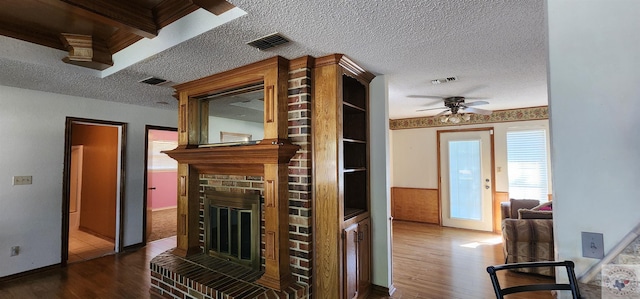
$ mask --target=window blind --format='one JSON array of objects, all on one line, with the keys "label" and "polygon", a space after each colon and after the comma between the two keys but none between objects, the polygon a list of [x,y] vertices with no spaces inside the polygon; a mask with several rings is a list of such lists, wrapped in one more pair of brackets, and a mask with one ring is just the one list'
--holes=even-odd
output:
[{"label": "window blind", "polygon": [[540,130],[534,130],[512,131],[507,132],[507,154],[508,164],[509,194],[510,198],[527,199],[538,199],[544,201],[548,201],[548,183],[546,131],[542,129]]}]

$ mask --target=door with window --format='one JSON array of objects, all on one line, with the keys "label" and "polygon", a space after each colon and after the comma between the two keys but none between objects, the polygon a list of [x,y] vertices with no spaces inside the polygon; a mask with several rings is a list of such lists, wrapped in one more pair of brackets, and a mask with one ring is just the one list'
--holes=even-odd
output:
[{"label": "door with window", "polygon": [[440,165],[442,226],[488,231],[491,231],[493,222],[492,213],[492,140],[491,136],[492,130],[482,130],[451,132],[439,132],[439,141]]}]

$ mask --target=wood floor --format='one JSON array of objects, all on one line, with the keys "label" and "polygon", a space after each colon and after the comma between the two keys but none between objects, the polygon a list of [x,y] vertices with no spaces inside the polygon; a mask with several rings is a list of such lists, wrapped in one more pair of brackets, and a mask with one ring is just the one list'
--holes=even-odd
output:
[{"label": "wood floor", "polygon": [[[393,229],[393,279],[397,290],[392,299],[431,298],[443,299],[456,298],[495,298],[485,266],[504,262],[500,244],[494,244],[501,237],[496,234],[446,228],[416,223],[395,221]],[[170,248],[175,247],[175,237],[152,242],[144,248],[131,252],[108,256],[84,262],[74,263],[63,269],[55,269],[31,275],[0,284],[0,298],[37,298],[41,299],[56,298],[149,298],[149,262],[152,257]],[[522,274],[508,273],[504,276],[509,283],[550,282],[551,279]],[[552,298],[549,293],[509,298]]]},{"label": "wood floor", "polygon": [[[435,225],[430,225],[411,222],[393,221],[393,276],[394,284],[397,290],[392,298],[405,299],[413,298],[428,299],[454,298],[459,299],[495,298],[489,276],[485,269],[488,265],[504,264],[504,255],[502,251],[501,236],[497,234],[458,229],[446,228]],[[553,279],[546,277],[508,272],[499,274],[502,287],[514,285],[532,283],[552,283]],[[529,293],[525,295],[512,294],[506,298],[534,298],[538,299],[553,298],[549,291],[543,292]]]}]

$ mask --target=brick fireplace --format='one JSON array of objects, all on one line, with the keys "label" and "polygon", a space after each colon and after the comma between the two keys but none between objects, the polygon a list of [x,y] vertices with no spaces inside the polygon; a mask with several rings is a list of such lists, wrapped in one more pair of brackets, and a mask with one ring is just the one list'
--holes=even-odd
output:
[{"label": "brick fireplace", "polygon": [[[265,204],[266,192],[274,192],[265,181],[272,182],[272,178],[258,175],[253,171],[247,174],[229,173],[217,169],[210,174],[204,168],[199,171],[197,179],[198,208],[197,220],[177,218],[187,222],[185,226],[197,226],[196,233],[189,233],[187,251],[166,252],[154,258],[151,262],[151,292],[154,296],[164,298],[309,298],[311,291],[309,287],[312,283],[312,268],[311,171],[311,137],[310,133],[311,73],[309,57],[289,61],[287,76],[287,96],[286,133],[288,142],[296,147],[295,153],[280,175],[288,187],[287,200],[279,199],[287,205],[279,209],[287,214],[285,225],[288,231],[285,235],[288,252],[287,259],[279,262],[287,264],[292,283],[281,282],[284,287],[279,290],[260,280],[265,273],[273,269],[273,255],[280,253],[270,251],[269,242],[273,242],[273,227],[268,227],[267,220],[269,211]],[[211,191],[254,194],[260,197],[260,217],[259,250],[260,268],[256,269],[237,265],[219,257],[211,256],[205,252],[206,221],[205,216],[207,207],[206,194]],[[191,187],[190,182],[180,182]],[[279,143],[276,138],[273,144]]]}]

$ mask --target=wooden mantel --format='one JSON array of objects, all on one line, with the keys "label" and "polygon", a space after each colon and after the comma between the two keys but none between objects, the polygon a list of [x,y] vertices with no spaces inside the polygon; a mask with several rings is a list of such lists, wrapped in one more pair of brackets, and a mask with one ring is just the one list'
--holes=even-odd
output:
[{"label": "wooden mantel", "polygon": [[216,174],[247,175],[264,176],[264,164],[277,164],[288,163],[300,147],[292,144],[287,140],[263,140],[258,144],[191,148],[182,146],[170,151],[164,152],[179,163],[188,164],[195,168],[199,173]]}]

